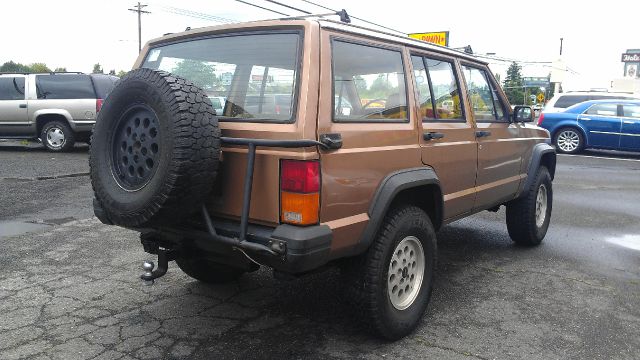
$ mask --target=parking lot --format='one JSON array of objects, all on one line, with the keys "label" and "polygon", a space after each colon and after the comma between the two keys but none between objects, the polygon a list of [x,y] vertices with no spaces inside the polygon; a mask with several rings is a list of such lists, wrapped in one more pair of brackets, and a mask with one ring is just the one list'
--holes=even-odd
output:
[{"label": "parking lot", "polygon": [[446,226],[439,232],[437,279],[428,311],[416,333],[391,344],[369,336],[356,322],[343,300],[340,276],[333,270],[290,281],[275,280],[266,268],[229,285],[207,286],[192,280],[174,266],[153,286],[144,286],[139,278],[142,261],[153,257],[143,252],[135,232],[100,224],[92,215],[87,146],[77,146],[72,153],[52,154],[36,145],[0,142],[0,352],[0,359],[50,359],[315,358],[556,359],[640,359],[640,155],[593,152],[577,156],[559,156],[554,189],[553,215],[547,236],[541,247],[531,248],[514,247],[507,233],[503,209],[496,213],[485,212]]}]

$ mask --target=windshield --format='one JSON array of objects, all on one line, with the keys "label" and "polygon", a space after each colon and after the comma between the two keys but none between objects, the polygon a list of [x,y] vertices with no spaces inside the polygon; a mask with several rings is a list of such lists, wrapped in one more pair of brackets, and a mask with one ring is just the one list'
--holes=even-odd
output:
[{"label": "windshield", "polygon": [[299,59],[300,33],[271,33],[269,34],[244,34],[195,40],[177,43],[156,47],[150,50],[142,67],[167,71],[190,80],[203,89],[209,97],[221,97],[225,99],[223,111],[216,111],[223,120],[227,119],[271,121],[293,121],[294,106],[296,102],[296,88]]}]

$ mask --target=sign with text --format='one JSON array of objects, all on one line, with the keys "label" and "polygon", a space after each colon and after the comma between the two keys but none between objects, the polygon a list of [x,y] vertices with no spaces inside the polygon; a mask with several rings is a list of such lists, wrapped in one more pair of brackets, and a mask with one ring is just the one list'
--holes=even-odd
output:
[{"label": "sign with text", "polygon": [[417,33],[408,34],[408,37],[432,43],[443,46],[449,46],[449,31],[441,31],[439,32]]},{"label": "sign with text", "polygon": [[640,53],[623,53],[622,56],[622,62],[640,62]]}]

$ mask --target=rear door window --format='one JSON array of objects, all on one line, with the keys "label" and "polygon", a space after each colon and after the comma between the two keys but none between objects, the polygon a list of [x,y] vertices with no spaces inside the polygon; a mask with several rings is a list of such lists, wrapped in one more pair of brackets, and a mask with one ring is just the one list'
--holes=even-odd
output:
[{"label": "rear door window", "polygon": [[426,121],[438,119],[439,120],[464,120],[463,111],[461,105],[457,79],[455,75],[453,63],[443,60],[417,56],[412,56],[412,62],[417,85],[417,89],[422,119]]},{"label": "rear door window", "polygon": [[[401,52],[397,50],[377,47],[338,40],[334,40],[332,44],[334,101],[341,103],[334,106],[334,121],[408,121],[407,104],[407,94],[404,69]],[[349,108],[345,106],[348,102]]]},{"label": "rear door window", "polygon": [[24,77],[0,77],[0,100],[25,100],[25,81]]},{"label": "rear door window", "polygon": [[613,117],[617,116],[617,104],[598,104],[591,106],[586,112],[586,114],[604,116],[613,116]]},{"label": "rear door window", "polygon": [[630,105],[626,104],[624,105],[623,106],[623,116],[633,118],[640,119],[640,105]]},{"label": "rear door window", "polygon": [[88,75],[62,74],[52,75],[36,75],[36,90],[38,99],[95,99],[96,95],[91,80]]},{"label": "rear door window", "polygon": [[210,98],[221,97],[226,99],[220,120],[289,122],[293,120],[296,102],[297,80],[299,71],[301,34],[297,32],[271,32],[267,34],[241,34],[193,40],[165,45],[151,49],[147,55],[142,67],[167,71],[190,80],[205,91]]}]

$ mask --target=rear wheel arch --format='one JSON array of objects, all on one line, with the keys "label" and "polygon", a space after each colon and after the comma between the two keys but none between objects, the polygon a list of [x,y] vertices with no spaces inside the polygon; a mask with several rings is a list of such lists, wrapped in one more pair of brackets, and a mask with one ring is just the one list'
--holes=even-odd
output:
[{"label": "rear wheel arch", "polygon": [[41,114],[36,117],[36,130],[39,137],[42,131],[42,130],[46,123],[53,121],[59,121],[64,122],[71,127],[71,125],[68,118],[62,114],[50,113]]},{"label": "rear wheel arch", "polygon": [[357,249],[358,254],[365,251],[369,246],[377,233],[382,222],[387,213],[398,206],[413,205],[418,207],[427,213],[436,232],[443,223],[443,198],[439,180],[434,170],[428,166],[419,168],[406,169],[392,173],[383,179],[373,197],[368,210],[369,221],[362,234]]}]

